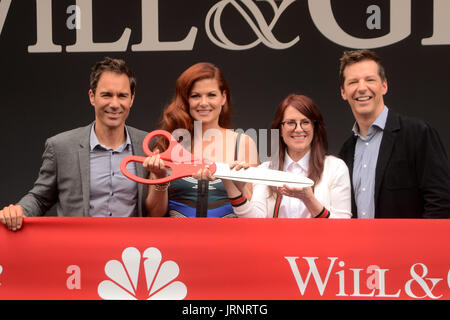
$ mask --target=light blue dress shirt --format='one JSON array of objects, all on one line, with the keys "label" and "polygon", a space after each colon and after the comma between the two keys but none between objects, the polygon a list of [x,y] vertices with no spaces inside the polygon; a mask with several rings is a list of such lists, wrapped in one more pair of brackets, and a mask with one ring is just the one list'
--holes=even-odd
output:
[{"label": "light blue dress shirt", "polygon": [[[137,183],[125,177],[120,170],[120,162],[124,156],[133,155],[131,140],[127,130],[126,133],[126,142],[114,150],[100,144],[94,130],[94,124],[91,129],[90,140],[90,215],[94,217],[124,217],[135,216],[137,211]],[[133,162],[127,166],[129,172],[136,175],[136,168]]]},{"label": "light blue dress shirt", "polygon": [[359,127],[355,121],[353,129],[354,134],[358,137],[355,148],[353,171],[353,188],[357,209],[357,214],[358,218],[367,219],[373,219],[375,216],[375,179],[377,162],[379,150],[381,143],[388,113],[388,108],[385,106],[383,110],[377,118],[369,128],[368,134],[365,138],[360,134]]}]

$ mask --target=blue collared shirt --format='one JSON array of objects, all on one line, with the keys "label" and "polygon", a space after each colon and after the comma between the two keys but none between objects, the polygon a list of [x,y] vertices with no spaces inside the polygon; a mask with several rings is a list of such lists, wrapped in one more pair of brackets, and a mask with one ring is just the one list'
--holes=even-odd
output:
[{"label": "blue collared shirt", "polygon": [[[135,216],[137,211],[137,183],[125,177],[120,170],[120,162],[122,158],[128,155],[132,155],[132,146],[128,131],[126,129],[126,142],[114,150],[101,144],[95,134],[94,125],[92,127],[90,137],[90,215],[94,217],[122,217]],[[130,173],[136,174],[136,168],[133,162],[127,168]]]},{"label": "blue collared shirt", "polygon": [[379,150],[381,143],[388,113],[388,108],[385,106],[383,110],[370,127],[368,134],[365,138],[360,133],[356,121],[353,127],[354,134],[358,137],[355,148],[353,171],[353,188],[357,209],[357,214],[358,218],[371,219],[375,218],[375,180],[376,168]]}]

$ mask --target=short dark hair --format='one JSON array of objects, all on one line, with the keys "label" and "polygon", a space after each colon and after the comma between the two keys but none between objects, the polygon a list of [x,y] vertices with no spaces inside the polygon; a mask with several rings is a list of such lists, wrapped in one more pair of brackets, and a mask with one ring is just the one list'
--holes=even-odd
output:
[{"label": "short dark hair", "polygon": [[359,50],[345,51],[340,59],[340,65],[339,76],[340,86],[343,87],[345,79],[344,75],[344,71],[346,67],[359,62],[367,60],[371,60],[377,63],[378,67],[378,73],[382,81],[386,80],[385,70],[381,62],[381,58],[374,52],[370,50],[364,49],[363,50]]},{"label": "short dark hair", "polygon": [[124,74],[128,76],[130,85],[131,94],[134,95],[135,91],[136,84],[136,80],[131,70],[129,69],[124,60],[111,58],[106,56],[104,60],[98,62],[92,67],[90,77],[90,88],[94,94],[95,94],[100,77],[103,72],[113,72],[119,74],[119,75]]}]

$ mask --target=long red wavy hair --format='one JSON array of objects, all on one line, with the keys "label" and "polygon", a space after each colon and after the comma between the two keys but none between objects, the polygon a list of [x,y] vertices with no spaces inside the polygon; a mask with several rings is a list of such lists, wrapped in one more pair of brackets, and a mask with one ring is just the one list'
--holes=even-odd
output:
[{"label": "long red wavy hair", "polygon": [[[175,93],[170,104],[164,108],[162,119],[158,128],[171,132],[177,129],[187,129],[193,136],[194,121],[189,112],[189,97],[193,86],[196,81],[206,79],[216,79],[221,93],[225,92],[226,98],[226,102],[221,111],[218,123],[221,128],[231,128],[231,121],[232,107],[230,89],[220,69],[211,63],[207,62],[201,62],[191,66],[180,75],[176,82]],[[167,149],[167,142],[164,138],[156,142],[156,147],[161,150]]]}]

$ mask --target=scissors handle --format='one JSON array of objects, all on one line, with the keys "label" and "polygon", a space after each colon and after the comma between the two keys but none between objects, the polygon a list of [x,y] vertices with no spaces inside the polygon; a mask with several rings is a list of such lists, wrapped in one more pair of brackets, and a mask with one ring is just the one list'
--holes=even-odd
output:
[{"label": "scissors handle", "polygon": [[[143,141],[143,152],[149,157],[156,155],[149,148],[150,141],[157,136],[164,136],[169,142],[169,146],[165,151],[159,154],[160,158],[164,161],[164,166],[171,170],[170,175],[159,179],[146,179],[135,175],[129,172],[126,167],[131,162],[136,162],[143,163],[147,157],[130,155],[123,158],[120,164],[120,169],[126,177],[134,181],[145,184],[163,184],[184,177],[191,176],[208,165],[212,175],[216,170],[216,166],[214,162],[202,159],[196,159],[191,153],[186,150],[182,149],[182,147],[173,137],[170,133],[164,130],[155,130],[146,135]],[[174,156],[177,161],[176,156],[180,150],[179,147],[183,150],[186,156],[183,160],[174,162],[171,156]]]},{"label": "scissors handle", "polygon": [[[149,145],[152,139],[159,136],[163,136],[164,137],[168,140],[169,144],[168,148],[163,152],[159,153],[161,159],[166,160],[172,161],[172,155],[174,150],[177,146],[181,148],[181,146],[169,132],[164,130],[154,130],[146,135],[143,141],[143,149],[144,153],[148,156],[152,156],[156,154],[149,149]],[[189,152],[190,157],[191,156],[192,159],[192,157]]]},{"label": "scissors handle", "polygon": [[163,178],[155,179],[146,179],[135,175],[129,172],[126,167],[131,162],[136,162],[143,163],[146,158],[141,156],[130,155],[123,158],[120,164],[120,169],[125,176],[130,179],[139,183],[152,185],[155,184],[162,184],[181,178],[191,176],[199,170],[206,167],[207,164],[212,175],[216,171],[216,167],[215,163],[208,164],[204,162],[200,163],[175,163],[168,161],[164,161],[164,167],[171,169],[171,174]]}]

